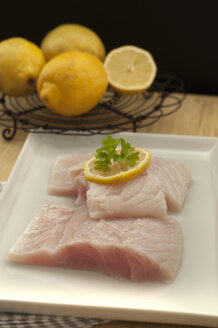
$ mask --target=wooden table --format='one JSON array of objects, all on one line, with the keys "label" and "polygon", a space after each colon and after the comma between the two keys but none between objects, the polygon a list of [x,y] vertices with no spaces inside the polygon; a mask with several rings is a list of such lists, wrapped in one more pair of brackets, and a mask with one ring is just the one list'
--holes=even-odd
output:
[{"label": "wooden table", "polygon": [[[160,119],[160,120],[153,125],[141,129],[139,132],[187,135],[204,136],[218,137],[218,97],[214,96],[194,95],[187,95],[180,109],[173,114]],[[19,131],[12,141],[6,141],[0,137],[0,181],[7,180],[8,177],[26,138],[26,133]],[[173,327],[173,325],[165,325],[136,322],[116,321],[109,322],[111,323],[97,326],[100,328],[124,328],[169,327]],[[3,131],[2,127],[0,127],[0,133]],[[174,327],[178,327],[175,324]]]}]

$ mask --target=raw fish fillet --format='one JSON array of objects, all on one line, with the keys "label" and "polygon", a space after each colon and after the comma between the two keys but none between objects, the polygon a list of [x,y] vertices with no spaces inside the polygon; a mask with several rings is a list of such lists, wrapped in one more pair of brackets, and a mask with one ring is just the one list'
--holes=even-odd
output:
[{"label": "raw fish fillet", "polygon": [[75,185],[78,190],[78,195],[77,204],[79,205],[87,203],[89,214],[92,219],[106,219],[132,217],[146,217],[146,216],[162,218],[167,216],[167,209],[165,196],[160,186],[159,180],[152,172],[152,170],[148,169],[133,179],[126,182],[113,185],[100,184],[86,181],[83,173],[81,172],[79,176],[75,180]]},{"label": "raw fish fillet", "polygon": [[[93,209],[93,213],[98,211],[98,207],[104,205],[104,187],[100,186],[94,192],[93,189],[97,184],[87,186],[86,181],[82,181],[83,177],[81,173],[83,169],[84,162],[88,160],[92,155],[90,154],[73,154],[64,156],[58,158],[53,168],[51,180],[49,188],[49,193],[53,194],[66,195],[75,197],[79,194],[77,202],[78,204],[82,202],[86,201],[86,195],[83,193],[90,187],[89,195],[87,196],[89,204]],[[152,193],[154,191],[158,184],[165,196],[168,210],[177,212],[181,210],[187,195],[191,181],[191,172],[184,164],[178,161],[167,160],[165,159],[153,156],[151,160],[150,171],[152,171],[152,176],[154,180],[154,185],[151,189]],[[99,197],[100,189],[102,193],[100,198],[94,207],[92,205],[92,197]],[[119,191],[120,186],[110,186],[108,194],[110,194],[113,187],[116,195]],[[105,214],[101,211],[96,217],[101,217]],[[133,198],[137,199],[137,195],[132,194]],[[111,203],[109,199],[106,210]],[[131,194],[128,194],[126,199],[130,198]],[[117,211],[115,215],[122,216]],[[147,179],[148,182],[151,183],[151,179]],[[158,177],[158,182],[154,176]],[[158,197],[158,202],[160,202],[160,197]],[[91,216],[95,216],[91,211]],[[148,215],[154,215],[149,212]],[[149,187],[145,190],[149,190],[150,184]],[[113,214],[108,213],[109,216]],[[77,181],[79,176],[79,182]],[[160,214],[154,214],[155,216]],[[138,199],[139,202],[140,197]]]},{"label": "raw fish fillet", "polygon": [[182,163],[178,161],[172,161],[157,157],[152,157],[151,166],[154,172],[158,178],[162,189],[165,195],[168,209],[175,212],[179,212],[183,206],[185,200],[187,196],[191,181],[192,175],[190,170]]},{"label": "raw fish fillet", "polygon": [[168,217],[162,220],[149,218],[105,220],[93,220],[89,219],[86,206],[75,209],[52,205],[44,205],[23,233],[11,248],[8,255],[8,259],[18,263],[34,265],[54,266],[75,269],[88,270],[106,274],[113,277],[118,277],[138,282],[145,281],[156,281],[169,282],[173,280],[179,268],[182,254],[183,239],[181,226],[177,220]]},{"label": "raw fish fillet", "polygon": [[[52,169],[51,178],[49,186],[49,194],[68,196],[77,196],[77,190],[74,185],[73,178],[79,174],[83,168],[84,162],[88,160],[91,156],[91,154],[72,154],[58,157]],[[72,167],[71,176],[69,173],[69,168]]]}]

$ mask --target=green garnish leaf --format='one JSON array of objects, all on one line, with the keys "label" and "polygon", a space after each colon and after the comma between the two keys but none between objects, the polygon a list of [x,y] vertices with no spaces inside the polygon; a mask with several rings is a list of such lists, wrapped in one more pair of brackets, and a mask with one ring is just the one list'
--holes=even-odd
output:
[{"label": "green garnish leaf", "polygon": [[[93,155],[96,157],[96,161],[94,163],[94,169],[97,170],[105,172],[110,171],[110,169],[111,165],[115,162],[121,163],[122,162],[126,164],[124,165],[130,166],[134,166],[139,158],[139,152],[136,151],[134,147],[133,147],[127,142],[122,138],[116,139],[117,138],[112,138],[111,135],[107,135],[107,136],[102,142],[102,147],[97,149],[95,154]],[[119,144],[121,144],[121,151],[118,153],[116,149]]]}]

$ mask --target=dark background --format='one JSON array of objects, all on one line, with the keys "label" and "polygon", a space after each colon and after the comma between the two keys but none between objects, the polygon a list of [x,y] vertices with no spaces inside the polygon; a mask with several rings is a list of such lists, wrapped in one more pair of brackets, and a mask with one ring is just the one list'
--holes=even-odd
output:
[{"label": "dark background", "polygon": [[0,40],[15,36],[22,36],[40,45],[41,40],[48,31],[63,23],[76,23],[84,25],[94,30],[102,39],[106,47],[107,52],[114,48],[122,45],[131,44],[147,49],[152,53],[159,68],[182,79],[185,84],[186,91],[192,93],[218,95],[218,0],[156,0],[144,1],[140,0],[124,1],[81,1],[77,0],[37,1],[0,1]]}]

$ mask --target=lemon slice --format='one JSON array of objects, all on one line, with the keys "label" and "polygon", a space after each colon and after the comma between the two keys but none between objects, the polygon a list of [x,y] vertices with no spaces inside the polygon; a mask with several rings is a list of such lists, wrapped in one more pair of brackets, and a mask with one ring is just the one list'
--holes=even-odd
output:
[{"label": "lemon slice", "polygon": [[147,51],[141,48],[134,46],[123,46],[118,48],[117,48],[108,53],[105,60],[104,64],[108,77],[109,83],[118,93],[129,95],[141,93],[150,87],[154,80],[157,72],[157,67],[155,62],[151,54]]},{"label": "lemon slice", "polygon": [[134,166],[127,166],[123,163],[116,163],[118,162],[113,163],[109,172],[105,172],[99,171],[94,169],[94,163],[97,158],[93,157],[84,164],[84,170],[85,178],[89,181],[91,181],[103,184],[114,184],[127,181],[139,175],[142,171],[146,169],[150,163],[151,155],[150,151],[143,149],[139,148],[135,148],[136,151],[139,152],[139,159]]}]

